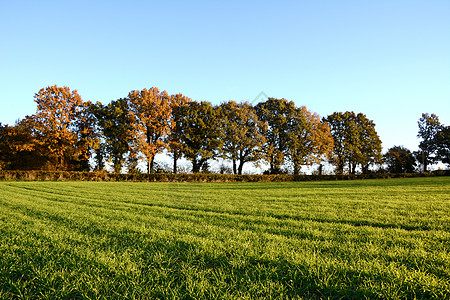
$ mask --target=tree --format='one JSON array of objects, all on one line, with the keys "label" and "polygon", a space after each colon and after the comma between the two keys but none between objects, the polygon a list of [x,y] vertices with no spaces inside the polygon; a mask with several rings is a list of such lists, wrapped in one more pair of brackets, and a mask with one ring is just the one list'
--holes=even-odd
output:
[{"label": "tree", "polygon": [[129,93],[128,98],[130,105],[130,111],[133,118],[134,137],[135,153],[143,153],[147,160],[148,173],[153,173],[154,156],[167,147],[164,139],[170,132],[170,123],[171,109],[169,97],[166,91],[160,92],[158,88],[152,87],[150,90],[144,89],[140,91],[133,90]]},{"label": "tree", "polygon": [[421,117],[418,122],[419,131],[417,137],[421,138],[422,140],[419,145],[421,152],[422,157],[423,171],[427,173],[427,169],[430,162],[434,162],[435,160],[434,155],[437,149],[436,140],[436,136],[438,132],[442,129],[438,116],[434,114],[423,113]]},{"label": "tree", "polygon": [[118,173],[120,172],[125,161],[126,156],[130,151],[130,144],[133,137],[132,132],[134,129],[132,125],[133,120],[129,110],[127,99],[122,98],[111,102],[107,105],[103,105],[99,102],[90,106],[90,109],[96,118],[96,122],[103,136],[103,140],[98,147],[96,152],[97,156],[98,166],[103,163],[103,155],[106,154],[106,158],[112,161],[114,167],[114,171]]},{"label": "tree", "polygon": [[37,112],[34,116],[35,120],[35,129],[38,131],[42,141],[47,147],[50,153],[49,154],[55,158],[55,164],[58,169],[67,169],[70,160],[79,155],[77,147],[73,146],[77,144],[78,138],[76,128],[76,122],[83,107],[83,102],[80,96],[76,90],[71,91],[69,87],[59,87],[55,85],[40,90],[34,97],[37,107]]},{"label": "tree", "polygon": [[78,157],[75,157],[73,163],[76,170],[83,171],[89,171],[89,160],[92,156],[92,154],[100,148],[100,144],[101,134],[96,127],[96,119],[94,114],[91,108],[94,105],[89,101],[84,102],[80,109],[77,119],[75,121],[75,131],[77,135],[77,142],[75,146],[78,150]]},{"label": "tree", "polygon": [[357,116],[356,120],[359,130],[360,140],[359,138],[360,146],[359,156],[358,163],[361,165],[362,173],[368,173],[370,165],[380,164],[382,161],[382,143],[375,129],[375,123],[367,118],[364,114],[360,113]]},{"label": "tree", "polygon": [[343,174],[345,166],[348,166],[350,174],[356,174],[356,168],[360,165],[363,172],[368,172],[370,165],[381,162],[381,141],[376,132],[374,122],[368,119],[364,114],[360,113],[357,115],[353,112],[336,112],[324,119],[330,126],[334,142],[334,155],[331,161],[337,168],[337,174]]},{"label": "tree", "polygon": [[319,163],[323,157],[328,157],[333,148],[333,138],[330,132],[330,128],[326,122],[322,122],[318,115],[307,110],[308,109],[304,106],[295,109],[295,113],[292,117],[291,127],[289,130],[289,140],[288,145],[289,149],[288,153],[293,163],[294,169],[294,174],[299,174],[302,165],[311,165],[315,163]]},{"label": "tree", "polygon": [[170,125],[170,132],[167,138],[167,142],[169,146],[168,151],[171,155],[173,159],[173,173],[177,174],[177,163],[178,159],[182,156],[183,143],[183,139],[182,122],[184,117],[182,113],[188,109],[188,104],[193,101],[189,98],[181,94],[170,95],[171,116]]},{"label": "tree", "polygon": [[228,101],[220,105],[220,117],[222,121],[224,138],[223,143],[222,152],[224,156],[232,161],[234,174],[242,174],[243,165],[248,162],[256,162],[261,159],[261,148],[265,141],[265,138],[261,131],[265,124],[259,120],[252,106],[248,102],[240,103],[233,101]]},{"label": "tree", "polygon": [[15,126],[0,126],[0,169],[21,170],[34,170],[51,168],[51,164],[49,164],[48,151],[46,147],[38,138],[34,130],[35,125],[33,117],[28,116],[23,119],[16,122]]},{"label": "tree", "polygon": [[384,157],[384,161],[387,165],[387,168],[390,173],[413,173],[415,169],[416,164],[416,160],[412,152],[408,149],[402,146],[396,146],[389,148]]},{"label": "tree", "polygon": [[218,111],[211,103],[203,101],[199,102],[193,101],[180,107],[181,109],[180,114],[184,117],[181,123],[182,141],[182,151],[186,158],[192,162],[192,171],[195,173],[207,168],[207,160],[217,157],[222,144],[222,135],[220,121]]},{"label": "tree", "polygon": [[294,102],[284,99],[269,98],[267,101],[258,103],[255,107],[256,113],[260,121],[264,122],[266,126],[262,128],[261,134],[265,136],[265,142],[262,146],[262,153],[264,158],[269,164],[269,173],[274,174],[281,173],[281,167],[285,160],[288,151],[290,138],[289,133],[291,127],[292,129],[293,116],[295,113],[295,106]]},{"label": "tree", "polygon": [[436,158],[441,161],[441,162],[446,164],[450,164],[450,126],[442,126],[442,127],[437,133],[434,139],[435,140],[436,150]]}]

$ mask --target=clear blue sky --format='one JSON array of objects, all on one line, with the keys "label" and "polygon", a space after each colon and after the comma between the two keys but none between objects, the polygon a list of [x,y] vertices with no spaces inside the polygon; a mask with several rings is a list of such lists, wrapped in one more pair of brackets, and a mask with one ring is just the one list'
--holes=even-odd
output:
[{"label": "clear blue sky", "polygon": [[0,0],[0,122],[8,124],[35,112],[34,94],[41,88],[55,84],[77,89],[84,100],[107,102],[126,96],[129,91],[155,86],[172,94],[180,92],[196,100],[206,100],[217,104],[228,99],[252,101],[261,91],[271,97],[286,98],[324,116],[337,111],[351,110],[364,113],[375,122],[385,149],[394,145],[403,145],[413,150],[417,149],[417,121],[423,112],[436,113],[444,124],[450,125],[450,0],[307,1],[189,1],[89,1],[12,1]]}]

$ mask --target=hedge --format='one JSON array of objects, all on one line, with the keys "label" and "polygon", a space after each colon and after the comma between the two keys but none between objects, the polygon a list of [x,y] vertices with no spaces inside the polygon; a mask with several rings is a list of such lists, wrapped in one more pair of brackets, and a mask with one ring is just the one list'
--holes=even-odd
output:
[{"label": "hedge", "polygon": [[196,173],[194,174],[168,174],[164,173],[146,174],[125,174],[101,172],[86,172],[64,171],[0,171],[0,180],[4,181],[8,180],[25,181],[119,181],[142,182],[276,182],[299,181],[341,180],[370,179],[404,178],[419,177],[444,176],[450,176],[450,170],[440,170],[432,172],[420,173],[379,174],[341,175],[241,175]]}]

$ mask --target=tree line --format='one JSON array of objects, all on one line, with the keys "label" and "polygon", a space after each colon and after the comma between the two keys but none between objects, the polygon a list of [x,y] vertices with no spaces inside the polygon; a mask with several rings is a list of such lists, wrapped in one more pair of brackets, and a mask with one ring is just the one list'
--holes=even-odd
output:
[{"label": "tree line", "polygon": [[419,135],[423,140],[419,146],[420,150],[416,154],[401,146],[392,147],[383,156],[381,141],[375,129],[375,123],[362,113],[346,112],[336,112],[324,118],[302,106],[298,107],[291,100],[270,98],[255,105],[245,102],[226,101],[217,106],[205,101],[195,101],[181,94],[171,95],[154,87],[147,89],[131,91],[126,98],[116,99],[105,105],[100,102],[83,101],[77,91],[55,85],[41,89],[34,97],[37,107],[36,113],[16,122],[15,126],[0,125],[0,170],[75,170],[79,171],[104,170],[107,163],[111,163],[115,172],[120,172],[124,166],[131,172],[138,172],[139,161],[146,161],[148,174],[155,171],[155,155],[166,152],[173,161],[172,173],[177,173],[179,160],[184,157],[192,163],[192,172],[208,172],[211,160],[222,158],[231,162],[233,174],[242,174],[245,163],[264,164],[270,168],[265,173],[273,174],[290,173],[299,174],[302,166],[319,165],[320,173],[325,162],[335,166],[335,174],[349,174],[373,172],[373,168],[384,163],[389,172],[413,172],[421,162],[426,172],[428,164],[438,161],[449,164],[449,127],[441,124],[436,115],[423,114],[419,122]]}]

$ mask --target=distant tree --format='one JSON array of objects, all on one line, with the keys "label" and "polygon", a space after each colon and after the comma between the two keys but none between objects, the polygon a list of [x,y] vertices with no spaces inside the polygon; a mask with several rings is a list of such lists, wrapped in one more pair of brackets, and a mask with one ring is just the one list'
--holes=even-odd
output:
[{"label": "distant tree", "polygon": [[203,101],[199,102],[194,101],[182,106],[180,112],[183,117],[181,124],[182,139],[182,151],[185,157],[192,162],[192,172],[196,173],[202,170],[206,170],[208,166],[207,161],[218,156],[222,143],[221,121],[219,117],[218,111],[211,103]]},{"label": "distant tree", "polygon": [[359,158],[357,162],[361,165],[362,173],[368,173],[370,165],[374,165],[381,164],[382,160],[382,143],[375,129],[375,123],[367,118],[363,113],[359,113],[356,120],[358,128],[359,128],[360,142]]},{"label": "distant tree", "polygon": [[234,174],[242,174],[244,164],[250,162],[256,162],[261,159],[261,147],[265,142],[265,138],[261,131],[265,124],[259,120],[254,109],[248,102],[240,103],[233,101],[229,101],[221,104],[219,108],[220,110],[220,117],[223,127],[223,143],[222,152],[224,156],[232,161],[233,171]]},{"label": "distant tree", "polygon": [[183,113],[188,110],[189,103],[193,101],[191,99],[181,94],[170,95],[171,116],[170,121],[170,132],[167,138],[168,150],[173,159],[173,173],[177,173],[178,169],[177,162],[182,157],[183,143],[183,127],[184,117]]},{"label": "distant tree", "polygon": [[434,138],[436,147],[436,158],[441,161],[441,162],[446,164],[450,164],[450,126],[442,126],[442,127],[437,133]]},{"label": "distant tree", "polygon": [[390,173],[413,173],[415,169],[416,164],[416,160],[412,152],[408,149],[402,146],[396,146],[389,148],[384,157],[384,161],[387,165],[387,168]]},{"label": "distant tree", "polygon": [[370,120],[362,113],[356,114],[348,111],[344,113],[340,112],[336,112],[324,119],[330,126],[334,142],[334,155],[331,161],[337,168],[337,174],[343,174],[345,166],[348,166],[349,174],[355,174],[357,166],[360,165],[363,172],[367,172],[371,164],[375,164],[381,162],[381,141],[376,132],[374,122]]},{"label": "distant tree", "polygon": [[417,137],[421,138],[422,140],[419,145],[421,151],[423,170],[425,172],[427,172],[428,166],[430,163],[435,161],[434,155],[437,149],[436,136],[442,128],[442,126],[437,115],[433,114],[423,113],[421,117],[418,122],[419,131]]},{"label": "distant tree", "polygon": [[290,129],[294,126],[290,123],[294,122],[294,117],[296,108],[294,102],[284,99],[269,98],[267,101],[258,103],[255,107],[256,113],[260,121],[264,122],[266,125],[261,132],[265,137],[265,142],[262,146],[262,152],[263,158],[269,163],[269,173],[274,174],[282,173],[281,167],[285,161],[285,159],[288,154],[290,136],[289,135]]},{"label": "distant tree", "polygon": [[83,171],[89,171],[90,167],[89,164],[89,160],[92,156],[100,147],[101,134],[96,125],[96,119],[94,114],[91,109],[93,104],[89,101],[84,102],[80,109],[79,113],[75,122],[75,131],[77,135],[77,142],[75,146],[78,150],[78,156],[74,158],[73,164],[76,170]]},{"label": "distant tree", "polygon": [[69,162],[80,154],[78,148],[74,147],[78,141],[76,123],[83,108],[83,102],[80,96],[76,90],[71,91],[69,87],[59,87],[55,85],[40,90],[34,97],[37,107],[37,112],[34,116],[35,122],[35,128],[41,138],[41,140],[47,147],[49,151],[49,155],[54,157],[58,169],[69,169]]},{"label": "distant tree", "polygon": [[311,112],[304,106],[296,108],[291,121],[291,126],[288,131],[289,136],[288,145],[288,153],[293,163],[294,169],[294,174],[299,174],[302,165],[311,165],[315,163],[320,163],[321,159],[325,157],[328,157],[332,150],[334,145],[333,138],[330,132],[330,128],[326,122],[322,122],[319,115]]},{"label": "distant tree", "polygon": [[336,112],[323,119],[323,121],[328,123],[330,127],[334,142],[333,156],[330,162],[335,165],[337,174],[343,174],[347,159],[349,150],[348,141],[349,143],[348,133],[347,131],[350,124],[347,120],[348,118],[344,113]]},{"label": "distant tree", "polygon": [[96,118],[97,125],[103,136],[102,142],[96,150],[98,169],[100,164],[103,164],[103,159],[106,158],[112,162],[114,167],[114,171],[118,173],[120,172],[126,160],[126,156],[130,151],[130,147],[133,137],[132,133],[134,129],[132,125],[133,121],[132,116],[129,111],[128,103],[127,99],[122,98],[111,102],[107,105],[103,105],[99,101],[95,104],[91,105],[90,109]]},{"label": "distant tree", "polygon": [[167,146],[165,142],[165,138],[170,132],[170,123],[171,109],[169,97],[166,91],[160,91],[155,87],[138,91],[134,90],[129,93],[128,98],[130,105],[130,112],[133,118],[134,148],[135,153],[143,153],[147,161],[148,173],[153,173],[154,158],[156,154],[162,152]]},{"label": "distant tree", "polygon": [[48,169],[54,167],[52,164],[49,164],[48,151],[46,147],[38,138],[34,130],[35,125],[33,117],[28,116],[25,118],[16,122],[15,126],[0,126],[0,169],[21,170],[31,170]]}]

